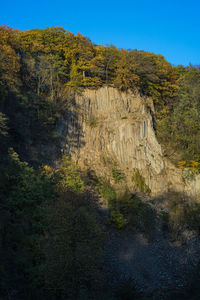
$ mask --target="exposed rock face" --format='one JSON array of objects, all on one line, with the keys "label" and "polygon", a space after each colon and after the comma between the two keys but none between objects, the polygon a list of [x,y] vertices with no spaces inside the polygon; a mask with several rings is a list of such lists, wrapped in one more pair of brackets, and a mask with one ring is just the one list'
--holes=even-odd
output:
[{"label": "exposed rock face", "polygon": [[[144,177],[146,185],[151,189],[152,195],[156,195],[161,194],[171,189],[178,191],[183,191],[194,195],[200,193],[200,181],[198,177],[189,184],[184,183],[182,179],[182,171],[176,168],[168,161],[163,156],[161,147],[157,141],[153,127],[152,117],[153,105],[151,99],[142,97],[132,93],[121,92],[114,88],[110,87],[104,87],[97,90],[91,90],[87,89],[78,95],[74,95],[74,107],[70,113],[66,116],[67,124],[67,141],[66,150],[81,166],[85,166],[95,170],[97,175],[111,178],[111,171],[114,167],[120,170],[126,175],[128,188],[134,189],[134,185],[131,178],[135,169],[139,170],[140,174]],[[75,110],[78,116],[78,121],[74,118]]]},{"label": "exposed rock face", "polygon": [[[140,172],[155,198],[159,200],[161,195],[170,190],[180,191],[195,196],[200,194],[200,175],[193,179],[183,181],[182,170],[175,167],[163,156],[161,147],[158,142],[155,135],[152,118],[154,108],[151,99],[146,98],[130,93],[119,92],[117,89],[104,87],[97,90],[84,90],[82,94],[72,96],[72,104],[66,113],[65,120],[61,120],[58,129],[62,135],[66,135],[65,151],[73,157],[75,161],[83,167],[89,168],[95,171],[97,175],[108,179],[112,178],[112,168],[123,171],[126,177],[126,182],[122,180],[122,188],[126,183],[132,191],[136,188],[131,179],[136,168]],[[109,216],[106,204],[98,201],[99,209],[98,221],[104,225],[108,235],[104,245],[105,261],[103,269],[107,283],[113,285],[117,284],[124,278],[135,278],[139,288],[145,293],[154,293],[158,299],[162,299],[159,293],[165,293],[165,290],[180,287],[185,283],[196,267],[199,260],[199,254],[200,244],[199,239],[195,234],[185,238],[183,246],[173,244],[163,233],[159,224],[152,235],[151,240],[146,239],[140,232],[118,232],[106,226]]]}]

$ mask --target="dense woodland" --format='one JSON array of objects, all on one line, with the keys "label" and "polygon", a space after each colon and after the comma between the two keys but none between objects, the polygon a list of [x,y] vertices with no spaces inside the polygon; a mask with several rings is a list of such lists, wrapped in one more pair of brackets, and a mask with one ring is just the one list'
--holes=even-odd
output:
[{"label": "dense woodland", "polygon": [[[157,136],[162,145],[165,155],[172,159],[174,164],[181,168],[187,168],[198,174],[200,169],[200,68],[196,66],[172,66],[163,56],[143,51],[119,49],[112,45],[103,46],[94,44],[86,37],[80,34],[76,35],[59,27],[21,31],[1,25],[0,30],[0,198],[0,294],[1,299],[132,299],[148,299],[139,295],[132,286],[126,285],[111,293],[103,280],[101,271],[102,259],[102,242],[105,233],[95,219],[95,207],[90,207],[88,185],[95,186],[96,190],[105,193],[107,187],[110,199],[111,219],[117,219],[118,230],[125,225],[122,218],[126,211],[140,209],[149,216],[153,214],[148,207],[144,207],[137,197],[131,205],[132,196],[126,196],[126,206],[122,199],[116,200],[115,192],[107,185],[100,183],[97,178],[83,174],[70,159],[58,152],[56,166],[50,161],[35,161],[29,150],[32,144],[62,145],[62,138],[56,130],[57,123],[68,105],[69,93],[73,91],[78,93],[85,88],[95,89],[104,85],[110,85],[124,91],[130,90],[152,98],[155,107],[154,124]],[[187,299],[191,286],[178,293],[175,299]],[[199,292],[196,287],[198,283],[196,277],[193,282],[194,299],[198,299]],[[108,291],[108,296],[101,296],[102,287]],[[195,226],[199,228],[198,214],[195,220]],[[195,214],[200,211],[195,207]]]}]

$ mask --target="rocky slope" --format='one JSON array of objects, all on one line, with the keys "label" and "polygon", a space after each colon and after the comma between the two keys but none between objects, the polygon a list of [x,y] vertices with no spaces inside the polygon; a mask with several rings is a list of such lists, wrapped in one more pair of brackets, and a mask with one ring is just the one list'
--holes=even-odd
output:
[{"label": "rocky slope", "polygon": [[[75,161],[83,168],[94,170],[97,175],[109,180],[113,178],[112,169],[118,169],[125,175],[125,180],[121,182],[121,189],[126,185],[133,191],[138,190],[135,184],[131,179],[136,169],[145,178],[145,183],[151,190],[152,199],[160,200],[164,194],[170,190],[182,192],[196,197],[200,192],[200,175],[188,180],[181,169],[176,168],[167,158],[163,156],[161,145],[157,141],[153,125],[154,108],[151,99],[142,97],[138,94],[121,92],[111,87],[105,87],[97,90],[85,90],[80,94],[71,95],[71,100],[65,116],[60,122],[57,129],[62,135],[66,136],[66,140],[63,146],[63,151],[72,156]],[[186,237],[183,236],[183,243],[177,240],[172,240],[169,234],[164,233],[159,222],[150,239],[137,230],[120,232],[107,225],[109,216],[109,212],[106,204],[98,198],[96,199],[99,210],[97,214],[97,220],[105,231],[107,237],[104,243],[104,258],[103,271],[106,280],[111,286],[116,285],[126,278],[134,278],[138,287],[143,293],[152,294],[157,299],[164,299],[165,292],[175,288],[182,287],[188,280],[198,264],[199,259],[200,241],[196,232],[186,232]]]},{"label": "rocky slope", "polygon": [[80,94],[73,94],[72,99],[71,106],[58,128],[66,137],[65,152],[71,155],[81,166],[95,170],[96,175],[111,178],[111,171],[114,169],[120,170],[126,177],[126,183],[131,190],[135,190],[135,186],[131,179],[136,168],[145,180],[145,184],[150,188],[152,195],[157,195],[162,194],[170,190],[185,192],[196,197],[200,192],[200,176],[194,178],[189,180],[183,180],[182,171],[174,166],[163,156],[161,147],[156,138],[152,118],[154,111],[152,100],[130,92],[121,92],[114,88],[110,87],[104,87],[97,90],[86,89]]}]

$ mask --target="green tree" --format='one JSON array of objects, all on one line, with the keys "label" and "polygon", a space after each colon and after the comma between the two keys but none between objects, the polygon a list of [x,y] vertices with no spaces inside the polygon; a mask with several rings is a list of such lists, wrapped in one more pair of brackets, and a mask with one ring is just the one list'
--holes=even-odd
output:
[{"label": "green tree", "polygon": [[178,160],[195,160],[199,161],[200,157],[199,148],[200,150],[199,138],[200,140],[200,128],[199,123],[200,119],[200,87],[200,72],[197,68],[189,67],[185,71],[181,73],[178,83],[179,88],[178,91],[178,100],[172,111],[165,115],[159,120],[157,120],[157,130],[158,136],[162,143],[168,147],[168,152],[171,152],[169,148],[173,149],[177,154]]},{"label": "green tree", "polygon": [[61,192],[71,191],[73,192],[80,193],[84,191],[84,183],[81,177],[80,171],[78,167],[68,156],[64,155],[60,161],[60,163],[57,169],[56,170],[55,178],[54,179],[57,184],[58,190]]},{"label": "green tree", "polygon": [[8,160],[1,166],[0,183],[0,231],[1,235],[0,244],[1,261],[0,276],[1,277],[0,288],[1,295],[7,299],[14,293],[17,298],[34,299],[37,294],[37,287],[39,275],[38,270],[42,260],[39,242],[44,230],[44,224],[43,220],[45,213],[42,207],[43,203],[52,197],[51,188],[49,180],[35,171],[24,162],[20,161],[17,154],[10,148]]}]

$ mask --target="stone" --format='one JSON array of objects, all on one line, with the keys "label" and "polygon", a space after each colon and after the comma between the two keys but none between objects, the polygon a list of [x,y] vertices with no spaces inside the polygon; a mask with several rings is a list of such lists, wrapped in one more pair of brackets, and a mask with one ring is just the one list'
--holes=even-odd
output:
[{"label": "stone", "polygon": [[182,170],[177,168],[167,159],[163,155],[161,146],[157,140],[153,126],[152,116],[154,112],[153,103],[151,99],[131,92],[122,92],[115,88],[111,87],[102,87],[98,89],[85,89],[80,93],[73,95],[72,105],[65,119],[66,137],[66,142],[65,149],[67,154],[71,155],[74,159],[81,167],[93,169],[97,175],[106,178],[110,178],[112,168],[120,169],[126,175],[126,183],[130,190],[134,190],[134,184],[131,179],[133,175],[134,170],[137,169],[145,180],[145,184],[150,188],[152,196],[162,195],[170,190],[187,193],[191,196],[195,196],[200,194],[200,175],[195,177],[192,182],[184,182],[182,178]]}]

